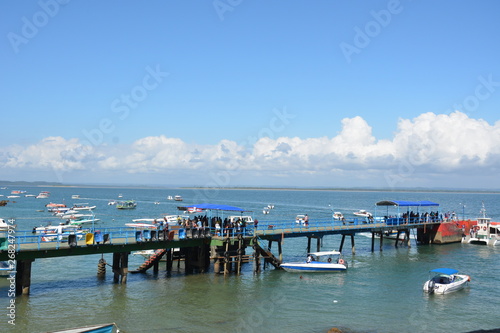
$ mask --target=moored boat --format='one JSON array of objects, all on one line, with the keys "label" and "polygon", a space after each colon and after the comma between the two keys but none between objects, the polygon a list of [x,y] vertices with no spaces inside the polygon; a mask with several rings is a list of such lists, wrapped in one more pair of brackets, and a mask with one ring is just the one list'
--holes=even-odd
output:
[{"label": "moored boat", "polygon": [[308,254],[307,260],[302,262],[297,262],[283,263],[279,266],[288,272],[329,272],[344,271],[348,268],[348,264],[342,257],[341,253],[338,251],[322,251],[320,252],[313,252]]},{"label": "moored boat", "polygon": [[47,333],[111,333],[115,332],[118,333],[119,331],[115,323],[112,323],[108,324],[92,325],[88,326],[62,330],[46,332]]},{"label": "moored boat", "polygon": [[132,209],[136,208],[137,204],[134,200],[128,200],[126,201],[122,201],[117,203],[116,206],[117,209]]},{"label": "moored boat", "polygon": [[182,196],[178,195],[177,195],[174,197],[174,201],[183,201],[183,200]]},{"label": "moored boat", "polygon": [[457,274],[459,271],[455,269],[445,268],[437,268],[439,269],[434,269],[429,272],[431,278],[424,283],[423,290],[428,293],[444,294],[460,290],[467,286],[470,281],[470,276],[461,274]]}]

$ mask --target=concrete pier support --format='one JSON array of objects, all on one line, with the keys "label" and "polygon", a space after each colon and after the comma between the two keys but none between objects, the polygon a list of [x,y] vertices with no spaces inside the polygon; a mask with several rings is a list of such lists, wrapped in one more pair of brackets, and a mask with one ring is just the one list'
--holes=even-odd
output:
[{"label": "concrete pier support", "polygon": [[18,260],[16,266],[17,273],[16,274],[16,295],[29,295],[30,291],[31,279],[31,265],[34,260]]},{"label": "concrete pier support", "polygon": [[128,257],[129,253],[127,252],[119,252],[117,253],[113,253],[113,265],[112,265],[114,276],[114,283],[120,283],[125,284],[127,280],[128,268]]}]

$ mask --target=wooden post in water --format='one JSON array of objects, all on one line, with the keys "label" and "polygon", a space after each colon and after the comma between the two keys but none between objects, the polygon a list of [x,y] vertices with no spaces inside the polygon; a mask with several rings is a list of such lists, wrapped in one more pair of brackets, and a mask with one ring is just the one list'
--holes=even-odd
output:
[{"label": "wooden post in water", "polygon": [[406,230],[406,234],[407,238],[406,236],[407,244],[408,248],[411,248],[410,232],[410,229],[408,229]]},{"label": "wooden post in water", "polygon": [[112,265],[114,276],[114,283],[119,283],[125,284],[127,280],[128,268],[128,257],[129,253],[125,252],[115,252],[117,253],[113,253],[113,265]]},{"label": "wooden post in water", "polygon": [[317,251],[318,253],[321,249],[321,238],[319,237],[317,237]]},{"label": "wooden post in water", "polygon": [[282,247],[283,237],[281,237],[281,239],[277,242],[278,244],[278,251],[280,263],[284,262],[283,261]]},{"label": "wooden post in water", "polygon": [[400,235],[400,231],[401,232],[398,228],[397,232],[395,244],[395,247],[398,248],[398,244]]},{"label": "wooden post in water", "polygon": [[307,253],[310,253],[311,251],[311,237],[309,236],[307,236],[308,240],[307,249]]},{"label": "wooden post in water", "polygon": [[341,243],[339,248],[339,252],[343,252],[342,251],[345,239],[345,234],[342,234]]},{"label": "wooden post in water", "polygon": [[379,243],[380,251],[384,250],[383,249],[383,232],[380,232],[380,241]]},{"label": "wooden post in water", "polygon": [[351,236],[351,240],[352,252],[353,256],[355,253],[355,249],[354,236],[353,234],[349,235]]},{"label": "wooden post in water", "polygon": [[171,272],[172,268],[172,262],[173,264],[172,256],[173,252],[171,248],[168,248],[166,254],[166,268],[167,272]]},{"label": "wooden post in water", "polygon": [[375,238],[375,234],[372,230],[371,239],[371,252],[374,252],[374,246]]},{"label": "wooden post in water", "polygon": [[16,286],[16,295],[29,295],[30,291],[31,277],[31,265],[34,260],[30,259],[25,260],[18,260],[16,264],[16,274],[15,278]]}]

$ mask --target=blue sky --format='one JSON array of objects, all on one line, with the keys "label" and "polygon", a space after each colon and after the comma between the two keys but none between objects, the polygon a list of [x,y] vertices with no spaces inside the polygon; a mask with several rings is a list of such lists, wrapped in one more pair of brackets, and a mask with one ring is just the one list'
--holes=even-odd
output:
[{"label": "blue sky", "polygon": [[242,185],[297,186],[457,187],[500,188],[498,173],[499,163],[500,47],[498,42],[500,4],[495,1],[357,1],[147,1],[87,1],[39,0],[0,2],[1,94],[2,129],[0,133],[0,179],[75,182],[238,186]]}]

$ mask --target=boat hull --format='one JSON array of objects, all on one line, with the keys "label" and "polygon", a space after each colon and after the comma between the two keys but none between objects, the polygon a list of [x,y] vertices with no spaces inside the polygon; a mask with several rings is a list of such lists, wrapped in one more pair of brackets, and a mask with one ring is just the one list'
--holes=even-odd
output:
[{"label": "boat hull", "polygon": [[317,263],[314,262],[310,263],[284,263],[279,266],[288,272],[308,272],[312,273],[325,272],[331,272],[344,271],[348,268],[345,265],[336,263]]},{"label": "boat hull", "polygon": [[456,275],[456,281],[454,282],[442,284],[443,283],[435,283],[434,288],[429,285],[432,280],[425,281],[423,288],[424,292],[439,294],[445,294],[457,291],[465,288],[470,280],[470,277],[467,275]]}]

